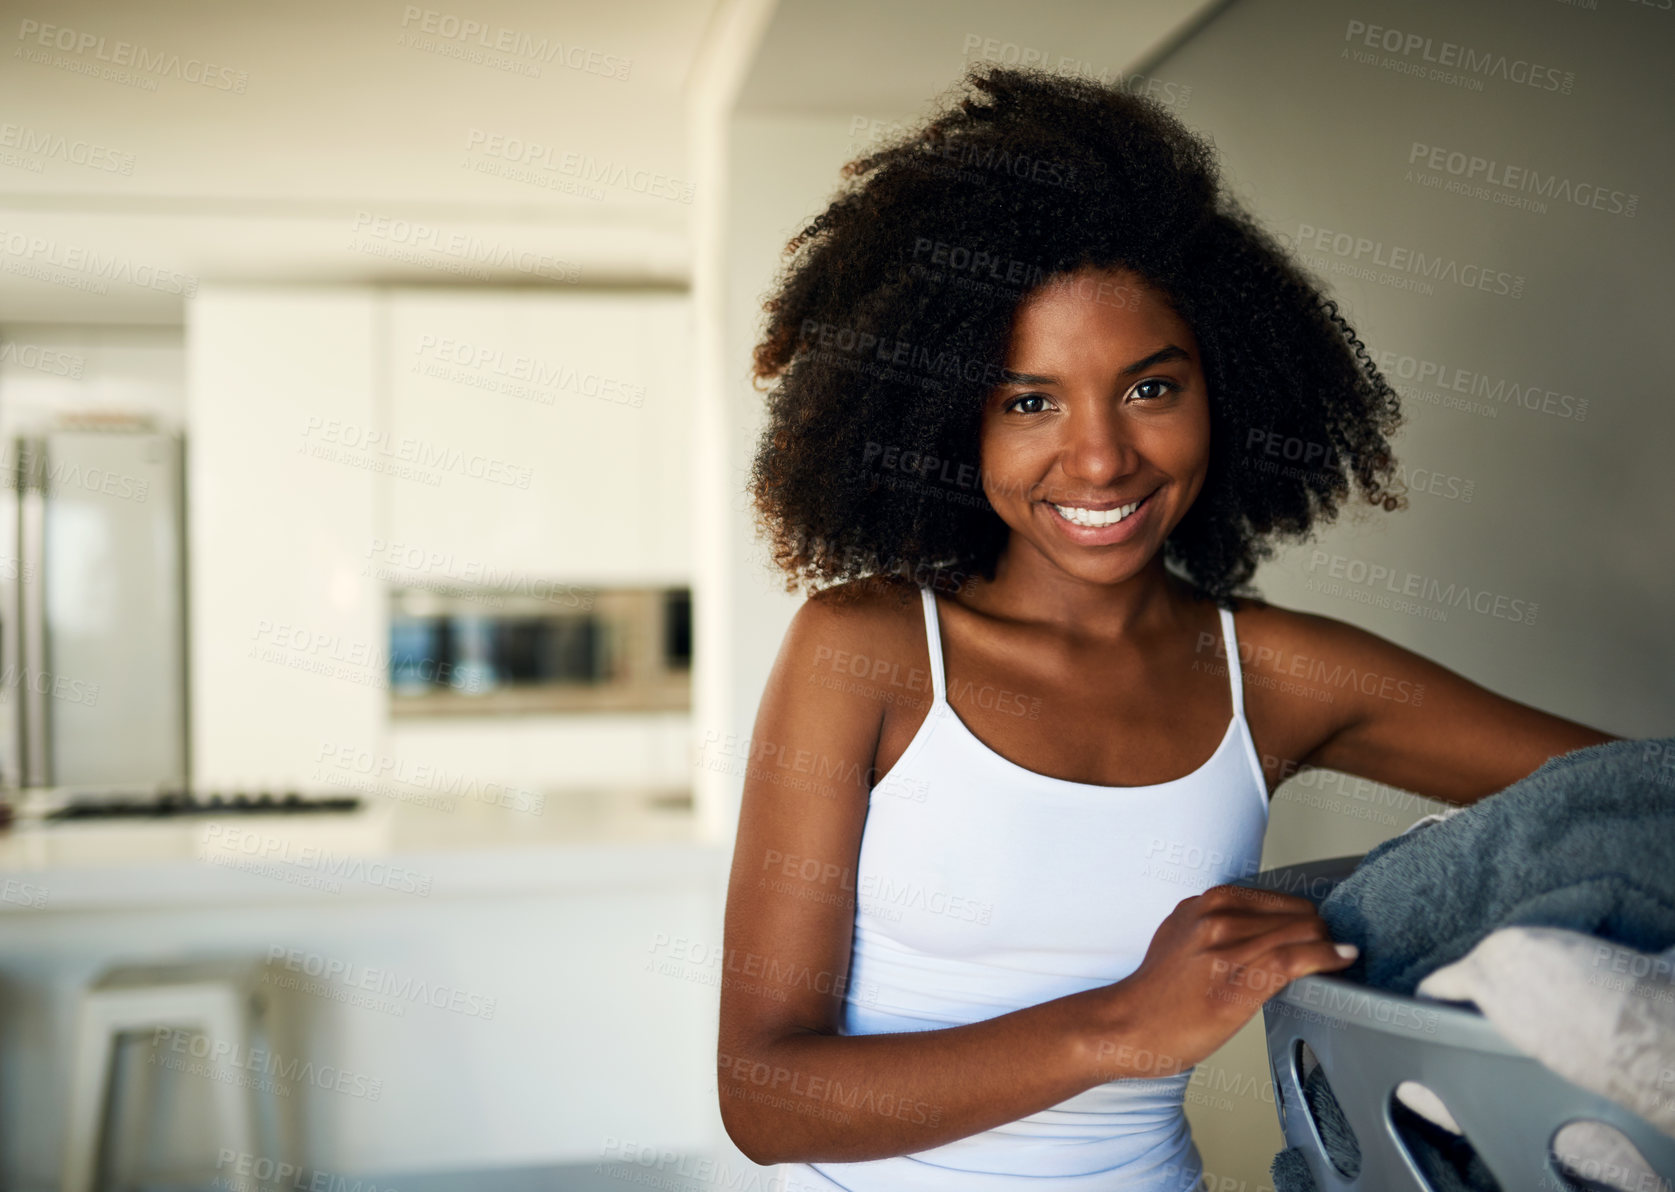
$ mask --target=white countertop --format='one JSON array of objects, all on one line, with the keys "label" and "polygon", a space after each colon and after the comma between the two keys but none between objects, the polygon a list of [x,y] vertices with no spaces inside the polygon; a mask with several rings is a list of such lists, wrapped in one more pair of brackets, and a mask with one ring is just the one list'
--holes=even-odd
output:
[{"label": "white countertop", "polygon": [[538,812],[455,799],[450,809],[372,797],[358,811],[55,821],[22,818],[0,834],[0,913],[147,905],[195,905],[353,898],[411,900],[464,895],[723,882],[727,847],[698,840],[691,807],[671,804],[668,791],[590,789],[550,793]]}]

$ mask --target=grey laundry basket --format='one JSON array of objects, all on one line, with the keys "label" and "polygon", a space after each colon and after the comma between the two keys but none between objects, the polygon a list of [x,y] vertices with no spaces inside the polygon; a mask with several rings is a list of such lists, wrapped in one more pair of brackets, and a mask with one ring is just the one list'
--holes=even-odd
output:
[{"label": "grey laundry basket", "polygon": [[[1505,1192],[1559,1191],[1573,1186],[1550,1159],[1551,1141],[1562,1126],[1578,1118],[1600,1121],[1621,1130],[1662,1177],[1675,1183],[1675,1140],[1614,1102],[1572,1083],[1505,1040],[1482,1015],[1472,1008],[1392,994],[1334,976],[1316,974],[1295,980],[1263,1005],[1278,1120],[1288,1145],[1299,1149],[1319,1192],[1435,1192],[1399,1137],[1390,1112],[1395,1088],[1404,1080],[1414,1080],[1438,1095]],[[1312,1050],[1359,1145],[1362,1163],[1354,1179],[1341,1175],[1329,1158],[1318,1127],[1304,1101],[1300,1045]],[[1361,862],[1362,856],[1344,856],[1264,871],[1237,883],[1295,894],[1318,904]]]}]

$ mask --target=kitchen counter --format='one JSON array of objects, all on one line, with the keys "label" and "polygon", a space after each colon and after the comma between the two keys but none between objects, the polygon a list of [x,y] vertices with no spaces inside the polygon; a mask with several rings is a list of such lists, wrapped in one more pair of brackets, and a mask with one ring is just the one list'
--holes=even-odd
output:
[{"label": "kitchen counter", "polygon": [[590,888],[686,884],[709,877],[722,881],[726,848],[698,840],[690,802],[684,791],[594,788],[548,792],[539,809],[519,808],[466,799],[401,802],[378,796],[363,796],[363,807],[352,812],[264,813],[54,821],[23,817],[0,834],[0,913],[100,908],[354,899],[412,901],[442,897]]}]

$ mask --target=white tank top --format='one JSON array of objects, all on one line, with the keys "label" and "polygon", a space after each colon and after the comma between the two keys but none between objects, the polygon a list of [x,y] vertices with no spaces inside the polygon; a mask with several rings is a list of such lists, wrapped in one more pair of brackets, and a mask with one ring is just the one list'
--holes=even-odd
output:
[{"label": "white tank top", "polygon": [[[1196,771],[1175,780],[1142,786],[1112,787],[1061,780],[1025,768],[993,752],[969,730],[947,701],[935,595],[922,586],[934,703],[898,762],[871,792],[858,858],[851,964],[840,1034],[857,1035],[938,1029],[967,1024],[1121,980],[1137,969],[1158,926],[1184,897],[1257,872],[1270,804],[1261,765],[1244,716],[1241,675],[1232,613],[1219,608],[1226,659],[1208,657],[1202,665],[1228,671],[1233,716],[1217,749]],[[1019,1120],[919,1152],[867,1161],[783,1165],[786,1192],[839,1189],[851,1192],[910,1192],[1038,1188],[1047,1180],[1063,1189],[1179,1192],[1196,1186],[1203,1168],[1182,1108],[1190,1069],[1168,1077],[1115,1079]],[[892,1104],[831,1107],[925,1121],[934,1107]]]}]

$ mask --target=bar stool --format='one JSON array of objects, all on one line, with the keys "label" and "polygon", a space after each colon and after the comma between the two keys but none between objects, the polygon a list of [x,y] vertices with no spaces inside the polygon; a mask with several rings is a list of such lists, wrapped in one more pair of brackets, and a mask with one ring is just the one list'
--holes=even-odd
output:
[{"label": "bar stool", "polygon": [[199,1057],[189,1048],[180,1052],[182,1062],[217,1067],[211,1090],[218,1120],[218,1147],[274,1159],[294,1159],[295,1119],[285,1104],[265,1129],[259,1085],[268,1081],[260,1072],[242,1074],[220,1060],[230,1049],[246,1055],[258,1034],[269,1052],[275,1032],[268,994],[258,988],[263,966],[258,960],[225,959],[117,966],[104,971],[84,990],[79,1004],[70,1074],[61,1192],[95,1192],[104,1181],[109,1131],[117,1108],[112,1090],[113,1061],[122,1036],[143,1032],[155,1042],[161,1030],[208,1036],[207,1054]]}]

